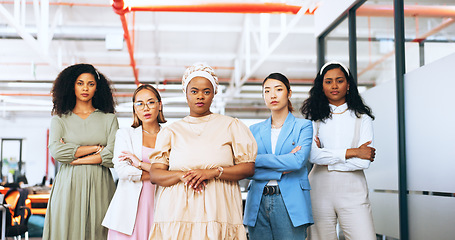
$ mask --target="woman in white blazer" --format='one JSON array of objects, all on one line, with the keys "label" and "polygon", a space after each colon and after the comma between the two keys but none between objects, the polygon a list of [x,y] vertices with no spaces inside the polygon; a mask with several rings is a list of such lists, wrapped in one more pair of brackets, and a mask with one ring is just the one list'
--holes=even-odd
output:
[{"label": "woman in white blazer", "polygon": [[139,240],[148,238],[150,227],[153,222],[155,185],[150,182],[150,177],[149,173],[150,165],[148,158],[153,151],[155,146],[156,136],[160,129],[160,123],[165,123],[166,121],[163,116],[161,98],[158,91],[152,85],[141,85],[135,91],[133,95],[133,113],[134,121],[131,127],[121,129],[117,132],[113,160],[115,169],[119,177],[117,189],[111,202],[103,222],[103,226],[109,228],[108,239],[113,240],[134,239]]}]

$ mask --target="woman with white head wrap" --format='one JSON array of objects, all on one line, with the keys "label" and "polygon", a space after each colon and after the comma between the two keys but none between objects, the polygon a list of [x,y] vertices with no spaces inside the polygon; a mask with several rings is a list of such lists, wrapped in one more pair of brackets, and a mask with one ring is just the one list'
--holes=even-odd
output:
[{"label": "woman with white head wrap", "polygon": [[254,162],[257,151],[257,146],[253,136],[247,127],[237,119],[211,112],[210,108],[213,98],[217,91],[218,80],[212,68],[204,63],[196,63],[187,69],[182,79],[183,90],[186,96],[191,115],[162,129],[158,135],[156,148],[157,152],[151,155],[151,181],[159,186],[156,193],[156,206],[154,223],[151,230],[149,239],[246,239],[245,229],[242,223],[242,200],[238,180],[254,175]]},{"label": "woman with white head wrap", "polygon": [[210,81],[212,85],[214,90],[214,94],[217,94],[218,87],[219,83],[218,82],[218,78],[212,68],[206,64],[201,62],[197,62],[199,63],[194,63],[191,67],[187,68],[182,78],[182,89],[185,94],[186,90],[189,83],[193,78],[198,77],[203,77]]}]

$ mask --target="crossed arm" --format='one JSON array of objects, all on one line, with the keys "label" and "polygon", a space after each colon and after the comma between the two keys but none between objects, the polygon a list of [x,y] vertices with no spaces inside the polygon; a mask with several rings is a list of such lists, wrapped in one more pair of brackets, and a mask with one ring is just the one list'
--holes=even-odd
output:
[{"label": "crossed arm", "polygon": [[249,162],[245,163],[241,163],[228,167],[224,167],[222,173],[218,168],[206,169],[196,169],[185,171],[168,170],[169,166],[164,164],[158,163],[152,164],[150,170],[151,182],[166,187],[171,186],[180,182],[183,182],[184,184],[198,192],[203,191],[208,181],[217,178],[222,180],[235,181],[248,177],[254,174],[254,162]]}]

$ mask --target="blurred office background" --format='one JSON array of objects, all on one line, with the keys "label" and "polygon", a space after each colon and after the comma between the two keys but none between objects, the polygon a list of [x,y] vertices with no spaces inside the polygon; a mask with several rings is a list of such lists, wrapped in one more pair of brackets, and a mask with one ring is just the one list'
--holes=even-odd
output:
[{"label": "blurred office background", "polygon": [[[189,112],[181,87],[181,78],[185,68],[198,61],[206,62],[214,68],[220,80],[221,88],[212,105],[212,111],[238,118],[249,125],[267,118],[270,114],[263,102],[261,91],[262,80],[271,72],[281,72],[290,79],[293,92],[291,100],[297,111],[307,97],[318,68],[327,60],[336,60],[348,65],[357,77],[360,91],[376,117],[375,132],[376,160],[366,172],[370,193],[376,230],[379,239],[425,239],[455,240],[455,158],[453,152],[455,148],[455,113],[452,109],[455,60],[455,2],[451,0],[415,0],[411,1],[375,0],[347,0],[243,1],[237,0],[181,1],[33,0],[0,1],[0,106],[1,176],[4,183],[16,182],[25,176],[27,180],[26,186],[42,185],[48,186],[56,171],[56,164],[49,154],[47,144],[52,105],[50,91],[53,81],[62,69],[74,63],[90,63],[111,79],[116,90],[117,114],[121,127],[128,127],[132,121],[132,93],[139,83],[151,84],[158,88],[163,97],[164,113],[169,123],[186,116]],[[403,2],[403,22],[394,15],[397,2]],[[396,31],[403,28],[403,38],[397,39]],[[405,47],[397,53],[397,40]],[[397,88],[397,83],[403,83],[404,89]],[[295,110],[294,115],[301,118],[301,114]]]}]

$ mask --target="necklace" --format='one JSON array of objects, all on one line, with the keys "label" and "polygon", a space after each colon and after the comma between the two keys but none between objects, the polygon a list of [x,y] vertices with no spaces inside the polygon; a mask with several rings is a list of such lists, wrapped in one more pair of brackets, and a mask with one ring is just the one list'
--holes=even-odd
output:
[{"label": "necklace", "polygon": [[273,124],[271,124],[272,128],[277,129],[281,128],[284,124],[284,121],[281,125],[277,126],[276,126]]},{"label": "necklace", "polygon": [[192,124],[196,124],[198,123],[194,123],[190,122],[190,117],[188,118],[188,122],[187,122],[192,132],[196,134],[198,136],[200,136],[204,131],[213,114],[210,114],[208,118],[205,122],[203,126],[200,130],[201,131],[198,131],[194,129],[193,130]]},{"label": "necklace", "polygon": [[341,114],[345,113],[348,109],[349,108],[346,109],[343,111],[339,113],[330,112],[333,114]]},{"label": "necklace", "polygon": [[146,130],[144,129],[142,129],[142,131],[150,135],[152,135],[157,134],[160,130],[161,126],[154,134],[152,134]]}]

